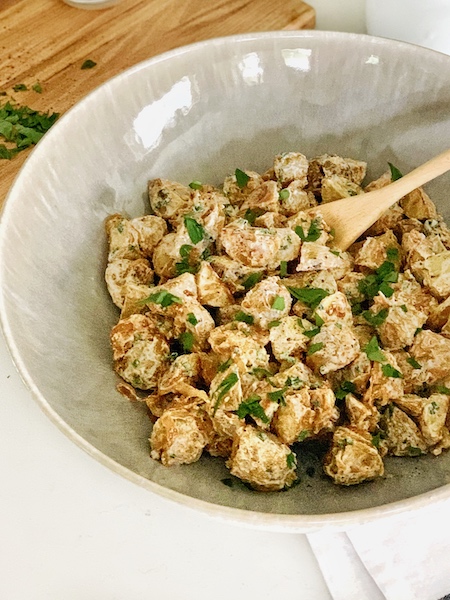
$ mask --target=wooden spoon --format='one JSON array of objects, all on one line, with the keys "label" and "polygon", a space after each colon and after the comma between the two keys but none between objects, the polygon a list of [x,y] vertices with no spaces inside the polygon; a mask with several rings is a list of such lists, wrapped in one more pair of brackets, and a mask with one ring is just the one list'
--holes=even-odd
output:
[{"label": "wooden spoon", "polygon": [[442,153],[385,187],[363,194],[327,203],[308,212],[312,214],[321,214],[328,225],[335,230],[334,246],[344,251],[382,216],[385,211],[404,196],[424,184],[450,170],[450,149]]}]

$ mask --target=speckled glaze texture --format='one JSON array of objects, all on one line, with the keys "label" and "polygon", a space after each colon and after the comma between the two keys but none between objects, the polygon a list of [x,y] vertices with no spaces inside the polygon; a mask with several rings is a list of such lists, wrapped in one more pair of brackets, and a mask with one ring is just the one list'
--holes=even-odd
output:
[{"label": "speckled glaze texture", "polygon": [[[0,305],[3,330],[17,368],[42,408],[69,437],[106,466],[154,492],[219,518],[276,530],[311,531],[325,526],[339,528],[408,510],[450,495],[450,455],[386,461],[387,478],[352,488],[338,488],[317,473],[312,478],[301,471],[301,484],[284,493],[262,494],[249,491],[243,486],[226,487],[220,480],[229,475],[222,460],[205,456],[195,465],[167,468],[150,459],[148,441],[151,426],[143,405],[128,402],[116,392],[108,334],[119,315],[108,296],[103,277],[106,262],[105,217],[118,211],[135,217],[146,212],[146,181],[159,176],[188,183],[194,179],[217,184],[237,167],[265,171],[276,153],[295,149],[311,157],[329,151],[369,162],[369,178],[382,174],[389,160],[404,173],[447,148],[450,140],[450,57],[406,44],[357,35],[309,31],[264,33],[212,40],[173,51],[132,68],[94,91],[65,115],[40,142],[23,167],[7,198],[0,225]],[[449,174],[426,187],[442,211],[449,218]]]}]

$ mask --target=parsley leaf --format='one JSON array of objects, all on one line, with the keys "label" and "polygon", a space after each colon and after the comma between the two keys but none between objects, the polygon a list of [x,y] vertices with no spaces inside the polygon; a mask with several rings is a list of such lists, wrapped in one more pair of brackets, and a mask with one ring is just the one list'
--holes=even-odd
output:
[{"label": "parsley leaf", "polygon": [[308,347],[307,354],[309,356],[319,351],[323,348],[324,344],[323,342],[317,342],[319,343],[312,344]]},{"label": "parsley leaf", "polygon": [[256,208],[254,209],[247,209],[244,215],[244,219],[248,221],[250,225],[253,225],[256,219],[264,213],[264,210]]},{"label": "parsley leaf", "polygon": [[287,276],[288,273],[287,266],[288,268],[287,261],[281,261],[280,264],[280,277],[282,278]]},{"label": "parsley leaf", "polygon": [[281,311],[285,309],[285,299],[281,296],[276,296],[273,301],[272,304],[272,309],[276,310]]},{"label": "parsley leaf", "polygon": [[291,469],[295,468],[297,464],[297,460],[295,454],[292,452],[291,452],[286,456],[287,466],[290,470]]},{"label": "parsley leaf", "polygon": [[305,234],[303,228],[300,226],[295,227],[295,232],[300,238],[304,242],[313,242],[317,240],[320,236],[322,232],[321,228],[320,228],[317,220],[313,219],[311,223],[307,234]]},{"label": "parsley leaf", "polygon": [[363,279],[358,282],[358,291],[367,299],[371,299],[381,291],[386,297],[391,297],[394,291],[389,284],[394,283],[398,280],[398,273],[396,270],[395,264],[390,261],[385,261],[375,272],[368,275]]},{"label": "parsley leaf", "polygon": [[369,359],[369,360],[377,362],[383,363],[387,361],[386,357],[380,349],[376,336],[373,336],[367,345],[363,349]]},{"label": "parsley leaf", "polygon": [[219,365],[217,369],[219,373],[220,372],[225,372],[229,367],[232,363],[232,359],[230,358],[224,362]]},{"label": "parsley leaf", "polygon": [[189,313],[187,316],[187,323],[188,321],[191,325],[195,326],[198,324],[198,320],[194,314],[193,313]]},{"label": "parsley leaf", "polygon": [[96,66],[98,64],[89,58],[82,63],[81,68],[83,70],[90,69]]},{"label": "parsley leaf", "polygon": [[288,199],[290,195],[290,191],[287,189],[282,189],[279,193],[279,199],[282,201]]},{"label": "parsley leaf", "polygon": [[178,339],[182,346],[184,351],[187,352],[191,352],[192,349],[194,344],[195,339],[193,333],[189,331],[184,331],[186,332],[181,333]]},{"label": "parsley leaf", "polygon": [[294,298],[304,303],[310,308],[314,310],[320,303],[323,299],[329,295],[329,292],[321,288],[304,288],[288,287],[289,291]]},{"label": "parsley leaf", "polygon": [[26,85],[22,83],[21,83],[13,86],[13,91],[17,92],[22,91],[27,91],[27,89],[28,89]]},{"label": "parsley leaf", "polygon": [[411,356],[406,359],[409,364],[415,369],[421,369],[422,367],[422,365],[416,360]]},{"label": "parsley leaf", "polygon": [[388,247],[386,253],[387,259],[392,262],[397,261],[399,258],[399,252],[397,248],[393,247]]},{"label": "parsley leaf", "polygon": [[241,402],[236,412],[237,416],[241,419],[245,418],[248,415],[258,418],[264,423],[268,423],[269,419],[260,403],[261,397],[255,394],[254,394],[245,401]]},{"label": "parsley leaf", "polygon": [[287,386],[282,388],[277,390],[275,390],[272,392],[268,392],[267,396],[271,401],[276,402],[280,404],[285,405],[285,400],[284,395],[287,390]]},{"label": "parsley leaf", "polygon": [[297,441],[300,442],[304,441],[306,439],[311,436],[311,432],[308,430],[302,430],[299,434],[297,438]]},{"label": "parsley leaf", "polygon": [[403,376],[401,372],[396,369],[391,365],[389,363],[387,364],[383,364],[381,368],[383,373],[386,377],[397,378],[403,378]]},{"label": "parsley leaf", "polygon": [[160,290],[159,292],[152,294],[146,298],[141,301],[144,304],[150,303],[154,303],[159,305],[164,308],[168,307],[175,303],[182,304],[182,300],[178,297],[165,290]]},{"label": "parsley leaf", "polygon": [[225,396],[239,380],[237,373],[232,372],[222,380],[222,381],[218,386],[215,391],[216,399],[213,410],[213,414],[215,414]]},{"label": "parsley leaf", "polygon": [[337,400],[342,400],[350,393],[355,394],[357,390],[356,386],[353,382],[349,381],[344,381],[335,392],[335,396]]},{"label": "parsley leaf", "polygon": [[255,286],[258,282],[262,279],[263,273],[259,272],[256,272],[251,274],[244,280],[242,284],[246,291],[247,290],[248,290]]},{"label": "parsley leaf", "polygon": [[362,315],[367,322],[374,327],[381,325],[385,321],[387,317],[389,312],[389,308],[382,308],[379,312],[375,314],[369,310],[363,311]]},{"label": "parsley leaf", "polygon": [[251,315],[242,311],[238,311],[235,316],[233,320],[243,322],[248,324],[251,325],[254,323],[254,317]]},{"label": "parsley leaf", "polygon": [[245,187],[250,179],[249,175],[243,171],[237,168],[235,171],[235,175],[236,179],[238,185],[241,189]]},{"label": "parsley leaf", "polygon": [[391,172],[391,178],[392,182],[393,182],[403,177],[402,173],[400,172],[398,168],[393,165],[392,163],[388,162],[389,167]]},{"label": "parsley leaf", "polygon": [[199,224],[196,220],[188,216],[184,216],[184,223],[191,241],[194,245],[198,243],[204,239],[204,230],[201,224]]},{"label": "parsley leaf", "polygon": [[198,190],[202,189],[203,184],[199,181],[197,180],[195,180],[188,184],[191,189]]}]

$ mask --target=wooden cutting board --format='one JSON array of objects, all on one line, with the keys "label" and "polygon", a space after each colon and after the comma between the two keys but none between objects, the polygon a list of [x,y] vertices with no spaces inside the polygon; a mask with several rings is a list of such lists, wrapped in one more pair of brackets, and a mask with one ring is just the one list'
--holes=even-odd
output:
[{"label": "wooden cutting board", "polygon": [[[250,32],[286,29],[302,29],[313,28],[315,24],[315,12],[309,5],[297,0],[284,0],[279,3],[272,0],[119,0],[118,4],[104,10],[88,10],[70,7],[60,0],[0,0],[0,90],[8,95],[0,97],[0,105],[8,98],[37,110],[63,113],[97,86],[136,63],[181,45],[214,37]],[[0,206],[13,179],[30,150],[25,150],[10,161],[0,159]],[[97,65],[90,69],[80,69],[86,59],[94,61]],[[18,84],[26,84],[28,91],[13,91]],[[42,89],[41,93],[30,90],[38,81]]]}]

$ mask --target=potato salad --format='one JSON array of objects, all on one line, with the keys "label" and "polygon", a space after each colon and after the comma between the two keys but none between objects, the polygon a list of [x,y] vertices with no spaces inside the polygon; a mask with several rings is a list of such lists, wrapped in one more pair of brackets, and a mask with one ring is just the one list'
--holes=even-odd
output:
[{"label": "potato salad", "polygon": [[238,168],[217,187],[195,180],[187,184],[156,178],[148,182],[149,214],[135,218],[115,213],[105,222],[109,249],[105,278],[108,290],[121,315],[110,333],[114,368],[120,379],[118,390],[129,399],[146,403],[149,412],[150,456],[166,466],[194,463],[205,453],[223,459],[231,474],[258,491],[285,490],[297,482],[301,449],[316,439],[325,450],[321,456],[324,473],[336,484],[348,486],[385,476],[385,456],[416,457],[429,453],[437,455],[450,447],[450,232],[424,189],[417,189],[397,202],[345,253],[333,246],[334,233],[320,216],[320,205],[353,195],[356,204],[365,192],[387,185],[402,175],[393,164],[376,180],[366,184],[366,162],[328,154],[309,159],[299,151],[276,155],[270,168],[264,174]]}]

